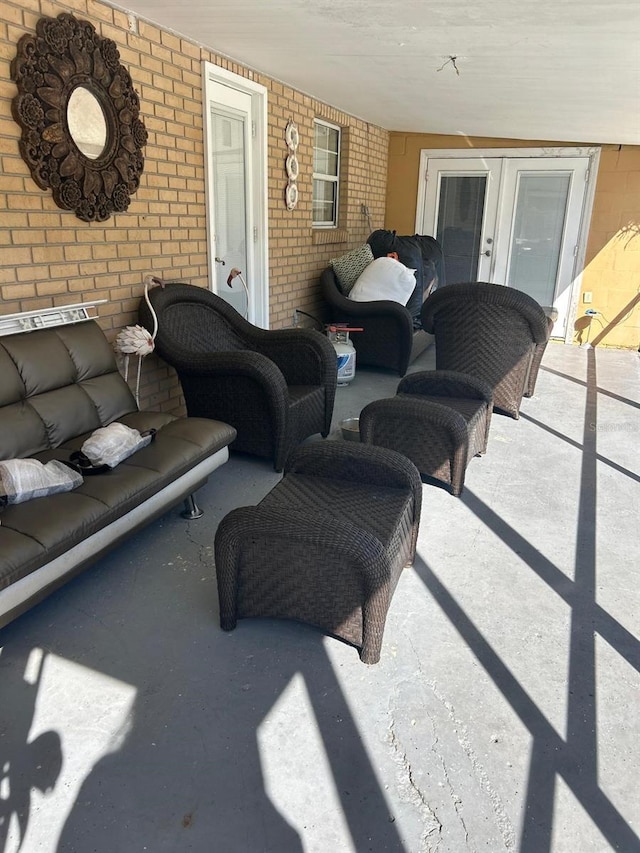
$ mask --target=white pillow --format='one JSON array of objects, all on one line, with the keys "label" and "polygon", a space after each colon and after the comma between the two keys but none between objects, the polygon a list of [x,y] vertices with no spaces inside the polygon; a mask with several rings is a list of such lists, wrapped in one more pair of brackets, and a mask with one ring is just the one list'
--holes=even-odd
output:
[{"label": "white pillow", "polygon": [[389,257],[380,257],[371,262],[364,270],[355,283],[349,294],[350,299],[362,302],[382,300],[393,300],[405,306],[416,286],[415,270],[407,267],[396,259]]}]

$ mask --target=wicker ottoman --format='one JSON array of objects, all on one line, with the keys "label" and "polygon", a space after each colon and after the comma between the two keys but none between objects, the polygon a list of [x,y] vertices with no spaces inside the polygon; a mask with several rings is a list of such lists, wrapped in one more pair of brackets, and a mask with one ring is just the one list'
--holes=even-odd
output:
[{"label": "wicker ottoman", "polygon": [[416,466],[423,477],[448,484],[452,495],[460,495],[463,489],[466,469],[472,457],[486,452],[492,409],[492,389],[486,382],[464,374],[451,371],[434,370],[415,373],[404,378],[400,383],[395,397],[372,402],[362,410],[359,421],[361,442],[397,450],[409,458]]},{"label": "wicker ottoman", "polygon": [[239,508],[229,513],[220,523],[214,542],[221,626],[225,630],[235,629],[238,618],[267,617],[291,619],[309,624],[358,648],[361,660],[368,664],[378,663],[387,611],[403,568],[414,561],[421,506],[422,484],[416,467],[400,453],[376,447],[330,441],[299,447],[287,460],[284,477],[257,506]]}]

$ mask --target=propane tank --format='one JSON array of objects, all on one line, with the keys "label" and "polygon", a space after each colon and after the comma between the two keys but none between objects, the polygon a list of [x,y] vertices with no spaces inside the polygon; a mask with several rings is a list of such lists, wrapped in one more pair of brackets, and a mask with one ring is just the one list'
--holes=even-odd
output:
[{"label": "propane tank", "polygon": [[356,361],[356,351],[350,339],[350,332],[363,330],[345,326],[335,325],[331,325],[327,327],[327,334],[336,351],[337,361],[337,382],[338,386],[345,386],[354,379],[355,375]]}]

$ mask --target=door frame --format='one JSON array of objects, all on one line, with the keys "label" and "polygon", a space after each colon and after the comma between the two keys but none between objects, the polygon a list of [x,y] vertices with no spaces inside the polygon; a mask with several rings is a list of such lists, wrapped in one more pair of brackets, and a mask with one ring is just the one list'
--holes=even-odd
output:
[{"label": "door frame", "polygon": [[[586,255],[587,242],[589,234],[601,148],[594,146],[575,147],[565,147],[485,148],[421,149],[420,156],[415,225],[416,233],[430,233],[429,229],[425,230],[424,217],[428,161],[432,159],[466,159],[470,158],[503,159],[524,159],[528,158],[542,160],[546,158],[589,158],[589,164],[580,226],[578,235],[564,342],[568,344],[572,343]],[[499,214],[504,203],[500,193]]]},{"label": "door frame", "polygon": [[213,224],[213,171],[210,167],[211,133],[211,116],[209,105],[212,100],[211,93],[212,84],[220,84],[249,95],[251,99],[252,126],[250,135],[251,147],[251,171],[247,181],[247,231],[254,236],[248,243],[252,248],[253,262],[250,269],[241,271],[246,275],[248,287],[252,295],[249,318],[253,324],[269,329],[269,274],[268,251],[268,195],[267,88],[257,82],[233,73],[210,62],[203,61],[203,97],[206,221],[209,288],[216,292],[216,280]]}]

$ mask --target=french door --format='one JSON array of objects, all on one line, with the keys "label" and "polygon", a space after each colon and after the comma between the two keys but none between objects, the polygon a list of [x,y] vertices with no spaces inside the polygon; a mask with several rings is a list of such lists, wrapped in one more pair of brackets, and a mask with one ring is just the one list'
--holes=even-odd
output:
[{"label": "french door", "polygon": [[571,312],[574,284],[579,277],[579,258],[586,233],[587,195],[591,156],[505,156],[506,151],[494,150],[490,156],[461,156],[461,151],[449,152],[447,156],[431,156],[432,152],[424,151],[421,166],[421,187],[417,215],[417,232],[434,235],[443,247],[446,282],[486,281],[512,286],[529,294],[543,306],[554,307],[559,315],[551,334],[565,338]]},{"label": "french door", "polygon": [[[268,328],[267,198],[266,181],[266,91],[263,87],[209,63],[205,63],[204,72],[205,153],[207,200],[207,223],[210,287],[252,323]],[[240,270],[241,276],[229,277],[233,269]]]}]

